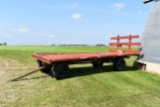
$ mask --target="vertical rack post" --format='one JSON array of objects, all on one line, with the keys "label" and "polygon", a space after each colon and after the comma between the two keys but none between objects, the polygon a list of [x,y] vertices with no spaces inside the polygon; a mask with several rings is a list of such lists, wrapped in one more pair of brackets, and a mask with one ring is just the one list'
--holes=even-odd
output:
[{"label": "vertical rack post", "polygon": [[128,50],[132,50],[131,49],[132,37],[132,35],[130,35],[129,38]]},{"label": "vertical rack post", "polygon": [[120,35],[118,35],[117,38],[117,42],[118,46],[117,44],[117,50],[119,50],[120,46],[119,42],[120,44]]}]

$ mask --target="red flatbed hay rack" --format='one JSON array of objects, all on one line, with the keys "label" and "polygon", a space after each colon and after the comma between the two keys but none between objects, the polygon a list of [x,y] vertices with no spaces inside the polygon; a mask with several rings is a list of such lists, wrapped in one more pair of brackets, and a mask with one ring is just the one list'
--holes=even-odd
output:
[{"label": "red flatbed hay rack", "polygon": [[[115,41],[117,42],[108,44],[111,46],[115,46],[116,48],[115,50],[111,50],[107,52],[96,52],[78,53],[54,53],[50,54],[44,53],[37,53],[33,54],[33,56],[37,61],[40,68],[36,70],[29,73],[28,74],[28,75],[32,73],[36,72],[39,70],[48,74],[50,74],[56,78],[57,79],[61,79],[66,78],[69,74],[69,64],[84,63],[92,63],[93,67],[98,68],[98,67],[102,67],[104,62],[109,62],[113,63],[113,66],[114,70],[121,71],[125,70],[126,66],[126,64],[124,58],[129,58],[129,57],[134,55],[137,56],[141,53],[140,52],[139,50],[132,50],[131,46],[140,46],[140,43],[138,42],[132,42],[132,39],[135,39],[140,37],[137,35],[121,36],[117,35],[119,36],[113,37],[112,36],[111,40],[117,40]],[[123,46],[127,46],[128,47],[126,50],[122,50],[119,48]],[[15,79],[13,79],[13,81],[17,80],[25,76],[26,76],[26,74],[22,76]],[[122,42],[120,41],[124,39],[129,40],[126,42]]]}]

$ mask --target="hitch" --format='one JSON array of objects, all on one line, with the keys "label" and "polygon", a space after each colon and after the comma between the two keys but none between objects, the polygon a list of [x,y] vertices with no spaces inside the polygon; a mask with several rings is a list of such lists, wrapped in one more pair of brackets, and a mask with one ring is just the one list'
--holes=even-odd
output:
[{"label": "hitch", "polygon": [[40,67],[37,69],[28,73],[18,77],[10,80],[8,82],[16,81],[31,74],[32,74],[45,68],[43,65],[42,67]]}]

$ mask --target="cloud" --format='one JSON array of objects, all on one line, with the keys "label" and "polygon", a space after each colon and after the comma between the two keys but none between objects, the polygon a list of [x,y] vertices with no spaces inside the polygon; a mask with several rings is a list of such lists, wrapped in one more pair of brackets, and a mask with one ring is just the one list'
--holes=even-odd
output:
[{"label": "cloud", "polygon": [[81,19],[82,15],[78,13],[74,14],[72,14],[71,18],[74,19]]},{"label": "cloud", "polygon": [[51,35],[50,33],[49,38],[54,38],[56,36],[52,34]]},{"label": "cloud", "polygon": [[20,27],[11,29],[11,32],[24,33],[28,33],[29,32],[29,28],[24,26],[18,26]]},{"label": "cloud", "polygon": [[0,37],[8,38],[12,36],[13,35],[8,32],[0,32]]},{"label": "cloud", "polygon": [[80,5],[78,4],[80,3],[76,2],[72,4],[72,8],[76,8]]},{"label": "cloud", "polygon": [[84,22],[87,23],[90,21],[86,19],[85,18]]},{"label": "cloud", "polygon": [[112,5],[112,9],[113,8],[117,11],[118,11],[122,10],[125,6],[125,4],[121,2],[122,3],[114,3],[116,4]]},{"label": "cloud", "polygon": [[24,27],[25,28],[21,27],[23,28],[19,28],[18,31],[21,33],[26,33],[30,30],[29,29]]},{"label": "cloud", "polygon": [[148,12],[139,10],[138,13],[138,14],[142,15],[140,14],[146,14]]}]

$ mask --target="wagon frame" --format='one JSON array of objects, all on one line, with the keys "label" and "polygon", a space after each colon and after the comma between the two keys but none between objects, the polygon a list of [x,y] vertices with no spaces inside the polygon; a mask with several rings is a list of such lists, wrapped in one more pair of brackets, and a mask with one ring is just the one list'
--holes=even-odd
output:
[{"label": "wagon frame", "polygon": [[[140,42],[132,42],[132,39],[135,39],[140,37],[137,35],[119,36],[119,35],[115,37],[110,38],[112,39],[110,40],[115,40],[117,41],[109,44],[110,46],[114,46],[117,48],[114,50],[110,50],[107,52],[96,52],[70,53],[34,53],[32,56],[36,59],[39,66],[39,68],[38,69],[24,75],[20,77],[13,79],[14,81],[19,79],[23,77],[31,74],[40,70],[41,71],[43,72],[51,75],[57,79],[61,79],[66,78],[69,74],[69,64],[89,63],[93,63],[92,64],[94,68],[98,68],[103,66],[103,63],[113,63],[113,66],[114,70],[118,71],[122,71],[125,70],[126,66],[126,62],[125,62],[124,58],[128,58],[131,56],[137,56],[141,53],[140,52],[139,50],[134,50],[133,51],[132,46],[140,46]],[[126,45],[127,49],[123,50],[119,48]],[[120,40],[125,40],[123,39],[128,40],[127,42],[123,42]]]}]

